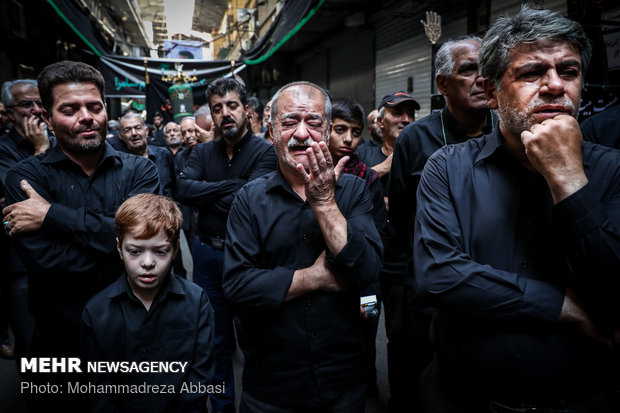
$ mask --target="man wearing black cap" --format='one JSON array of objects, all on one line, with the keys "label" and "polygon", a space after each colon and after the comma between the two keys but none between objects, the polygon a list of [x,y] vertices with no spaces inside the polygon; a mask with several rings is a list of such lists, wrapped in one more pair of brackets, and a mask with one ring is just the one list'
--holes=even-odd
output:
[{"label": "man wearing black cap", "polygon": [[[411,282],[405,278],[409,253],[397,241],[396,232],[392,224],[388,223],[382,238],[384,245],[384,264],[379,277],[384,302],[388,357],[388,374],[391,398],[389,404],[389,412],[406,412],[412,410],[411,393],[416,386],[417,376],[413,375],[415,358],[410,349],[411,335],[407,319],[407,286]],[[363,162],[379,173],[383,188],[387,207],[388,183],[392,160],[392,155],[398,136],[405,127],[415,120],[415,110],[420,110],[420,105],[407,93],[400,91],[384,97],[380,103],[377,123],[383,134],[383,142],[381,146],[365,145],[358,147],[358,155]]]},{"label": "man wearing black cap", "polygon": [[371,165],[374,170],[378,172],[382,182],[387,205],[387,191],[388,179],[392,161],[392,155],[396,140],[404,127],[415,120],[415,110],[420,110],[420,105],[411,96],[404,92],[400,91],[389,95],[384,96],[379,107],[379,113],[377,117],[377,123],[383,134],[383,142],[382,146],[366,145],[359,146],[357,153],[364,164]]}]

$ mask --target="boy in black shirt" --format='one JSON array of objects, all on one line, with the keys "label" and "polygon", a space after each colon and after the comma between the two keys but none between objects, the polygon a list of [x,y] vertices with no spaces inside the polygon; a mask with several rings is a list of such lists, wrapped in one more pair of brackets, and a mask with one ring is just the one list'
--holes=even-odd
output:
[{"label": "boy in black shirt", "polygon": [[[211,385],[213,373],[213,313],[206,295],[202,289],[194,284],[170,273],[172,261],[179,248],[179,237],[182,221],[181,212],[174,202],[165,197],[149,194],[141,194],[130,198],[122,204],[115,216],[118,250],[125,267],[125,272],[119,279],[88,302],[82,316],[82,347],[87,362],[99,361],[111,363],[98,363],[94,373],[88,364],[94,390],[90,391],[91,411],[102,412],[206,412],[207,393],[215,388]],[[109,373],[112,362],[120,363],[119,372]],[[136,392],[125,390],[140,386],[145,385]],[[101,370],[102,364],[106,366],[106,373]]]}]

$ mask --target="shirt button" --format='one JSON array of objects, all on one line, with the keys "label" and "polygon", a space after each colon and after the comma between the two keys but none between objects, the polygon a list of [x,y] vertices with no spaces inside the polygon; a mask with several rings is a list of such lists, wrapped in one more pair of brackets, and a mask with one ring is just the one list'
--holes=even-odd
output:
[{"label": "shirt button", "polygon": [[303,235],[303,240],[308,240],[308,236],[305,232]]},{"label": "shirt button", "polygon": [[527,269],[529,265],[527,261],[523,261],[521,264],[521,268],[523,269]]},{"label": "shirt button", "polygon": [[312,305],[312,301],[311,300],[307,300],[306,302],[306,306],[309,307],[313,306]]}]

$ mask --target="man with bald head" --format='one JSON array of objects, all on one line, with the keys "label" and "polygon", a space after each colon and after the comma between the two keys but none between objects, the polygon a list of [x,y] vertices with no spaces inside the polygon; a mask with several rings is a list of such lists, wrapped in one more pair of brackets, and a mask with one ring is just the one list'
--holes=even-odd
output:
[{"label": "man with bald head", "polygon": [[382,243],[373,221],[371,200],[363,180],[342,172],[347,156],[334,165],[326,143],[331,121],[331,102],[325,90],[309,82],[297,82],[285,86],[277,92],[272,101],[269,129],[273,137],[279,163],[278,169],[246,185],[239,191],[230,211],[226,241],[223,286],[227,298],[236,306],[239,316],[239,341],[245,356],[242,399],[239,412],[303,411],[340,412],[364,412],[365,344],[360,313],[360,291],[375,281],[381,267]]}]

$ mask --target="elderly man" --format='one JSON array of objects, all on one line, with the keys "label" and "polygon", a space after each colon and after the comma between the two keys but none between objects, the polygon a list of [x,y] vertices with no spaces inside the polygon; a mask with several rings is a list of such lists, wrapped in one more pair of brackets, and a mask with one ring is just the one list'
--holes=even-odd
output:
[{"label": "elderly man", "polygon": [[373,169],[378,172],[382,183],[387,206],[388,182],[393,156],[394,147],[401,132],[406,126],[415,120],[415,111],[420,109],[419,103],[406,93],[401,91],[383,97],[378,110],[377,123],[382,132],[383,141],[381,145],[362,145],[358,147],[357,153],[362,161]]},{"label": "elderly man", "polygon": [[145,122],[141,115],[133,112],[129,112],[120,119],[120,127],[119,138],[126,144],[129,153],[149,159],[156,165],[158,172],[163,196],[172,197],[176,194],[176,172],[174,162],[171,153],[164,148],[157,146],[150,146],[147,142],[147,130]]},{"label": "elderly man", "polygon": [[[55,139],[48,136],[42,114],[43,109],[36,80],[30,79],[19,79],[3,83],[2,91],[3,110],[6,109],[4,118],[12,124],[8,133],[0,137],[0,201],[4,200],[4,188],[8,172],[13,167],[19,162],[31,156],[45,152],[55,144]],[[28,298],[27,271],[21,259],[14,249],[14,243],[9,241],[6,234],[0,235],[3,251],[6,255],[3,259],[3,268],[6,273],[3,277],[3,287],[2,305],[10,322],[15,338],[15,350],[18,356],[25,355],[31,339],[33,325],[33,321],[28,312]],[[0,347],[0,354],[11,357],[13,353],[9,339],[8,331],[0,325],[0,345],[8,344],[10,348]]]},{"label": "elderly man", "polygon": [[183,141],[183,145],[187,148],[191,150],[200,142],[198,138],[198,133],[196,125],[196,119],[190,116],[183,118],[180,124],[181,133]]},{"label": "elderly man", "polygon": [[[389,217],[397,236],[397,244],[406,246],[406,255],[410,260],[412,253],[413,228],[416,206],[415,195],[422,170],[428,158],[438,149],[446,145],[464,141],[491,131],[495,117],[490,109],[482,87],[482,78],[479,73],[477,61],[482,39],[474,36],[467,36],[444,43],[436,53],[435,60],[436,83],[439,90],[445,97],[446,105],[442,110],[410,124],[404,128],[395,145],[389,181]],[[432,359],[432,350],[429,338],[430,315],[426,309],[419,309],[416,302],[409,307],[408,321],[410,339],[406,350],[413,360],[412,366],[401,369],[402,359],[389,364],[403,373],[390,378],[390,384],[402,390],[391,393],[406,395],[405,402],[411,405],[411,396],[413,389],[417,389],[417,379]],[[414,379],[413,385],[405,379],[398,377],[410,377]],[[411,276],[411,263],[408,267],[408,275]]]},{"label": "elderly man", "polygon": [[174,122],[168,122],[164,128],[164,141],[165,139],[167,149],[175,156],[183,150],[182,141],[182,137],[180,128],[178,124]]},{"label": "elderly man", "polygon": [[215,382],[226,384],[226,393],[212,394],[212,403],[216,412],[233,412],[234,393],[232,355],[235,349],[235,341],[231,309],[221,290],[224,253],[224,241],[227,237],[226,222],[231,204],[238,190],[248,182],[276,169],[277,159],[273,147],[247,130],[246,123],[246,91],[244,86],[236,80],[223,78],[212,82],[207,89],[207,96],[216,129],[221,133],[221,139],[198,145],[193,150],[178,181],[180,201],[199,209],[196,229],[198,236],[193,242],[192,254],[194,261],[193,277],[195,282],[205,289],[214,308],[216,325],[215,333],[216,357]]},{"label": "elderly man", "polygon": [[482,78],[479,72],[477,60],[482,39],[474,36],[466,36],[444,43],[435,55],[435,80],[438,90],[445,96],[446,104],[443,109],[413,123],[404,128],[395,145],[389,182],[390,221],[393,222],[403,242],[412,243],[413,223],[416,208],[415,195],[422,170],[427,160],[435,151],[443,146],[456,143],[490,132],[497,120],[490,108],[482,87]]},{"label": "elderly man", "polygon": [[239,340],[245,355],[243,387],[240,412],[364,412],[364,341],[360,311],[360,291],[375,281],[381,266],[382,245],[372,218],[372,203],[364,181],[348,174],[340,174],[349,157],[343,157],[335,168],[325,142],[330,131],[331,111],[330,99],[323,89],[308,82],[298,82],[283,86],[272,99],[270,127],[279,159],[279,169],[246,185],[237,195],[229,216],[223,286],[227,297],[239,310]]},{"label": "elderly man", "polygon": [[433,332],[437,364],[434,369],[438,396],[428,407],[431,412],[609,412],[604,393],[612,383],[607,371],[612,367],[611,346],[614,331],[618,331],[620,254],[620,152],[584,142],[576,120],[583,77],[592,51],[581,25],[554,12],[524,8],[516,15],[500,18],[487,33],[479,53],[479,63],[490,108],[497,109],[500,125],[491,134],[441,149],[428,159],[420,181],[414,238],[414,278],[419,296],[435,308]]},{"label": "elderly man", "polygon": [[[114,214],[118,206],[129,196],[140,193],[158,193],[160,189],[156,168],[149,160],[115,151],[105,141],[107,122],[104,100],[104,81],[102,75],[92,67],[83,63],[64,61],[47,66],[39,75],[38,84],[44,110],[43,115],[48,127],[56,136],[57,146],[38,156],[27,158],[9,171],[6,180],[6,207],[3,211],[5,229],[14,240],[28,270],[30,294],[30,308],[35,320],[31,354],[35,357],[58,357],[79,356],[80,315],[87,300],[118,277],[124,269],[115,247]],[[33,380],[67,385],[53,374],[33,374]],[[63,411],[73,411],[66,401],[55,407]],[[32,411],[55,409],[44,403]],[[79,405],[75,411],[85,411]]]},{"label": "elderly man", "polygon": [[5,82],[2,88],[2,101],[6,109],[6,115],[13,125],[8,134],[0,139],[0,176],[3,185],[8,170],[18,162],[32,155],[43,153],[53,145],[46,131],[42,113],[43,109],[36,80],[30,79],[21,79]]}]

